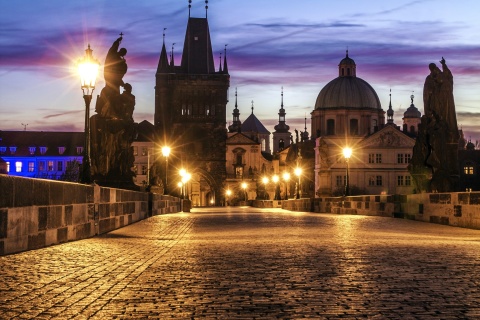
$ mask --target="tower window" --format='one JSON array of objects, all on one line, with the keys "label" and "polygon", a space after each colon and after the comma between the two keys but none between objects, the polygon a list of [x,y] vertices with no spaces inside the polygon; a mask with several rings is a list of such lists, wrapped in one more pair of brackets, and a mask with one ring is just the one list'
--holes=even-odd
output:
[{"label": "tower window", "polygon": [[280,151],[284,149],[284,140],[282,139],[279,140],[279,146],[278,144],[279,148]]},{"label": "tower window", "polygon": [[335,135],[335,120],[333,119],[328,119],[327,122],[327,135]]}]

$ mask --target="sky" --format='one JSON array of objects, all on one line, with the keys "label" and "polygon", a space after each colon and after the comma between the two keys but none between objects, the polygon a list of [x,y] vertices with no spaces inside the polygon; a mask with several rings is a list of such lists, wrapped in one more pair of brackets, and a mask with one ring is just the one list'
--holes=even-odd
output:
[{"label": "sky", "polygon": [[[310,115],[320,90],[338,75],[338,64],[347,51],[357,64],[357,76],[370,83],[379,96],[384,112],[388,109],[390,88],[395,123],[401,126],[403,113],[410,105],[410,94],[415,95],[414,104],[423,113],[423,86],[429,63],[445,59],[454,76],[454,91],[458,123],[469,140],[480,140],[480,4],[477,0],[419,0],[415,1],[353,0],[334,1],[312,0],[209,0],[208,16],[211,38],[217,70],[220,55],[226,43],[231,83],[227,108],[227,121],[231,123],[237,87],[240,120],[244,121],[250,114],[253,100],[254,112],[270,132],[277,123],[283,86],[286,121],[292,130],[303,131],[307,117],[307,131],[310,131]],[[127,48],[128,71],[123,80],[132,84],[136,102],[134,118],[137,122],[147,120],[153,123],[155,75],[165,30],[165,43],[170,52],[173,42],[176,65],[180,63],[188,15],[188,0],[81,0],[22,0],[14,1],[0,0],[0,130],[61,131],[84,131],[85,106],[75,65],[90,43],[94,57],[103,63],[108,49],[121,32],[125,35],[121,46]],[[192,0],[191,17],[205,17],[205,1]],[[99,74],[94,96],[104,87],[103,74]]]}]

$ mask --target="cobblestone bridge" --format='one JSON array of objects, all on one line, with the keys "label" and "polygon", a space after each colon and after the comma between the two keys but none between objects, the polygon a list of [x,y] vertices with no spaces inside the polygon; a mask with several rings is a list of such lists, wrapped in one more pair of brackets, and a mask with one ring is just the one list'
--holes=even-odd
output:
[{"label": "cobblestone bridge", "polygon": [[480,230],[472,230],[391,218],[288,212],[283,209],[232,208],[196,209],[191,212],[156,216],[102,236],[8,256],[0,257],[0,318],[71,319],[125,319],[166,318],[189,319],[203,318],[236,319],[279,319],[306,318],[327,319],[350,318],[395,319],[480,319]]}]

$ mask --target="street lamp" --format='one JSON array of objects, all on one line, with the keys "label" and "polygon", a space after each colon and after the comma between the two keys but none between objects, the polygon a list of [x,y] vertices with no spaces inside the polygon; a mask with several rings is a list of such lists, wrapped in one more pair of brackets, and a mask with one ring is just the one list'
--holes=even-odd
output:
[{"label": "street lamp", "polygon": [[184,198],[183,193],[183,184],[182,182],[178,182],[177,187],[178,185],[180,192],[180,196],[182,200]]},{"label": "street lamp", "polygon": [[280,191],[278,181],[279,183],[279,177],[276,175],[275,174],[272,178],[273,183],[274,181],[275,187],[274,200],[281,200],[280,197]]},{"label": "street lamp", "polygon": [[166,164],[165,175],[165,179],[164,194],[167,194],[168,180],[168,157],[170,153],[171,149],[169,148],[171,147],[165,146],[163,147],[162,148],[162,154],[165,158]]},{"label": "street lamp", "polygon": [[286,172],[285,171],[283,175],[283,179],[285,182],[285,200],[288,200],[288,185],[290,177],[290,173]]},{"label": "street lamp", "polygon": [[190,197],[188,192],[188,188],[187,184],[191,178],[191,174],[187,172],[182,176],[182,182],[184,186],[184,193],[187,197],[188,200],[190,200]]},{"label": "street lamp", "polygon": [[226,202],[226,206],[228,206],[229,198],[231,196],[232,192],[230,189],[227,189],[226,192],[226,198],[227,196]]},{"label": "street lamp", "polygon": [[82,183],[91,183],[90,160],[90,132],[89,117],[90,105],[92,98],[92,93],[95,88],[95,84],[98,73],[99,65],[98,60],[94,59],[92,55],[93,50],[90,49],[90,44],[85,51],[86,53],[84,58],[78,61],[78,70],[81,81],[81,87],[85,104],[85,125],[84,132],[85,136],[83,160],[83,164]]},{"label": "street lamp", "polygon": [[352,154],[352,149],[347,147],[343,149],[343,154],[345,158],[346,164],[346,177],[345,190],[344,194],[345,196],[349,196],[350,195],[349,184],[349,160]]},{"label": "street lamp", "polygon": [[300,199],[301,195],[301,191],[300,190],[301,186],[301,182],[300,177],[301,179],[302,169],[300,167],[296,167],[294,170],[294,174],[297,176],[298,182],[297,181],[298,185],[296,195],[296,199]]},{"label": "street lamp", "polygon": [[247,195],[246,191],[247,187],[247,183],[243,182],[241,185],[242,189],[244,190],[245,202],[247,201]]},{"label": "street lamp", "polygon": [[268,193],[267,192],[267,185],[269,182],[268,176],[267,178],[266,176],[262,178],[262,183],[263,181],[265,190],[264,192],[264,200],[268,200],[267,197]]}]

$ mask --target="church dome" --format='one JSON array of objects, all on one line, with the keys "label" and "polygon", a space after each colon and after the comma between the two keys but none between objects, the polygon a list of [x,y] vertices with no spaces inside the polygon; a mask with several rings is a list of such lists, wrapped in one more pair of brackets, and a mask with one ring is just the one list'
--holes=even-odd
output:
[{"label": "church dome", "polygon": [[331,81],[323,87],[318,96],[315,105],[315,109],[344,108],[362,108],[377,109],[381,110],[381,103],[374,89],[364,80],[356,76],[356,65],[353,59],[348,57],[348,50],[346,56],[346,57],[341,60],[339,66],[339,77]]},{"label": "church dome", "polygon": [[413,103],[414,95],[411,95],[411,104],[409,108],[404,112],[404,118],[421,118],[421,114],[419,110],[417,109]]},{"label": "church dome", "polygon": [[360,78],[354,77],[339,77],[329,82],[320,92],[315,103],[315,109],[342,108],[368,108],[381,109],[381,103],[375,91],[367,82]]}]

